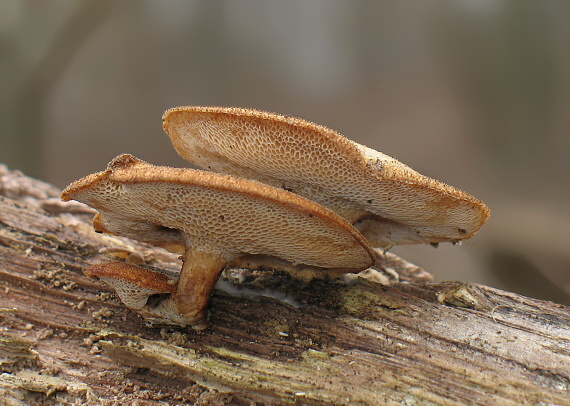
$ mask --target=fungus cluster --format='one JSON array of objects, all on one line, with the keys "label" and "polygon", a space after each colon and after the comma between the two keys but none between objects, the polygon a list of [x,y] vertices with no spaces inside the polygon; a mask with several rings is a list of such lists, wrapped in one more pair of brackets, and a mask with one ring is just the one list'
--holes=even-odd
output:
[{"label": "fungus cluster", "polygon": [[349,140],[329,129],[299,119],[246,109],[207,107],[181,107],[168,110],[163,117],[163,126],[178,153],[184,158],[209,171],[154,166],[127,154],[120,155],[109,163],[106,170],[85,177],[69,185],[62,193],[62,200],[78,200],[98,210],[94,223],[95,231],[124,236],[152,244],[182,255],[183,265],[178,278],[156,270],[122,263],[99,264],[90,268],[86,274],[98,277],[113,286],[124,303],[149,321],[164,324],[188,325],[198,329],[206,326],[207,306],[212,289],[223,269],[229,265],[253,263],[284,270],[301,277],[304,272],[335,276],[348,272],[358,272],[373,265],[376,257],[372,247],[388,247],[398,244],[457,242],[473,236],[490,215],[484,204],[466,193],[422,175],[390,157]]}]

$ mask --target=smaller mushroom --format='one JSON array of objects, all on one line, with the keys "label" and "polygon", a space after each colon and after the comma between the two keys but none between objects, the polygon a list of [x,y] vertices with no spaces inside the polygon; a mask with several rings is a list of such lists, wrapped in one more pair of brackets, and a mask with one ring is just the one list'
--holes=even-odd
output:
[{"label": "smaller mushroom", "polygon": [[403,244],[436,244],[440,242],[457,242],[472,237],[489,218],[489,210],[485,204],[464,192],[421,174],[391,157],[350,140],[330,129],[298,118],[242,108],[188,106],[168,109],[163,116],[163,127],[178,153],[184,158],[205,169],[255,180],[299,194],[338,213],[356,227],[374,247],[387,247]]},{"label": "smaller mushroom", "polygon": [[[130,266],[106,265],[92,269],[87,273],[104,278],[119,287],[119,295],[129,301],[129,306],[148,318],[161,319],[172,324],[185,325],[201,328],[205,326],[207,304],[213,287],[221,272],[228,263],[262,258],[269,266],[288,264],[282,268],[288,270],[305,267],[323,273],[358,272],[374,264],[374,253],[361,234],[342,218],[324,207],[294,194],[257,182],[204,171],[154,166],[125,153],[114,159],[104,171],[89,175],[69,185],[61,194],[63,201],[74,199],[99,210],[93,222],[96,231],[125,236],[165,248],[183,255],[183,266],[173,291],[162,276]],[[160,303],[149,306],[144,298],[157,293],[168,294]],[[147,287],[143,293],[135,292],[134,296],[127,292]]]},{"label": "smaller mushroom", "polygon": [[[179,319],[178,313],[173,306],[173,300],[163,300],[175,293],[177,274],[169,273],[164,271],[121,262],[110,262],[91,266],[85,272],[86,276],[96,277],[112,287],[116,292],[120,299],[128,308],[142,316],[146,321],[152,324],[168,324],[171,319]],[[152,300],[153,296],[157,300]]]}]

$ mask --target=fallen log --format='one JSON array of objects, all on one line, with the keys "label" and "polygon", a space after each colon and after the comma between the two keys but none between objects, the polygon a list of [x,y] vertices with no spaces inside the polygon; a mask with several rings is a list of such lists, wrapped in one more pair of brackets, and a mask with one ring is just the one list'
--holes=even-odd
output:
[{"label": "fallen log", "polygon": [[464,282],[431,283],[424,272],[389,255],[381,266],[387,285],[360,278],[350,283],[318,281],[303,285],[277,273],[230,270],[212,298],[209,329],[198,332],[188,329],[147,327],[139,317],[124,307],[107,286],[81,272],[90,264],[104,262],[128,252],[152,266],[176,272],[180,265],[179,258],[159,249],[130,240],[95,234],[90,223],[94,212],[82,205],[59,203],[57,188],[0,167],[0,405],[102,404],[177,405],[187,404],[274,405],[367,405],[392,404],[473,405],[570,404],[570,312],[567,306],[528,298],[488,287]]}]

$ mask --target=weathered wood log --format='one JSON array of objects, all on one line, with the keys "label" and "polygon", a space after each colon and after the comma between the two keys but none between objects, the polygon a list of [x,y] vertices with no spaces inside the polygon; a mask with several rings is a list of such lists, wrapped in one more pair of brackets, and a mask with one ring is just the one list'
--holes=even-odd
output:
[{"label": "weathered wood log", "polygon": [[[570,308],[558,304],[536,300],[484,286],[458,282],[426,283],[427,275],[414,267],[396,283],[387,286],[361,279],[353,283],[315,282],[303,286],[279,274],[236,271],[227,274],[238,296],[217,291],[212,299],[209,329],[201,332],[184,329],[147,327],[139,317],[126,309],[104,284],[85,276],[81,271],[91,263],[103,262],[118,252],[138,252],[150,265],[176,271],[180,261],[171,254],[133,241],[95,234],[90,223],[92,212],[83,206],[59,204],[57,189],[0,167],[0,376],[0,405],[57,404],[136,404],[140,405],[215,404],[251,405],[255,404],[366,405],[395,404],[473,405],[570,404]],[[240,287],[256,288],[259,295],[252,295]]]}]

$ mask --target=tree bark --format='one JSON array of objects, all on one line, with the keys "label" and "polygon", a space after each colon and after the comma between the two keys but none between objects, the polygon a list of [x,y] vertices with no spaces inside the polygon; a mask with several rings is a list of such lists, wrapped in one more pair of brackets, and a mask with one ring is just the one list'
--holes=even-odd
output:
[{"label": "tree bark", "polygon": [[[129,255],[159,268],[175,271],[181,265],[178,258],[159,249],[129,240],[96,234],[89,223],[94,213],[83,205],[59,203],[57,189],[0,166],[0,405],[112,404],[153,405],[211,404],[252,405],[373,405],[392,404],[473,405],[570,404],[570,308],[483,286],[462,282],[426,283],[427,274],[409,265],[399,278],[405,281],[384,285],[361,279],[349,283],[316,281],[308,284],[297,283],[276,272],[226,271],[225,289],[214,292],[210,308],[210,327],[201,333],[190,329],[148,328],[138,316],[124,307],[107,286],[82,274],[87,265]],[[381,267],[394,280],[393,268],[399,260],[391,255]]]}]

